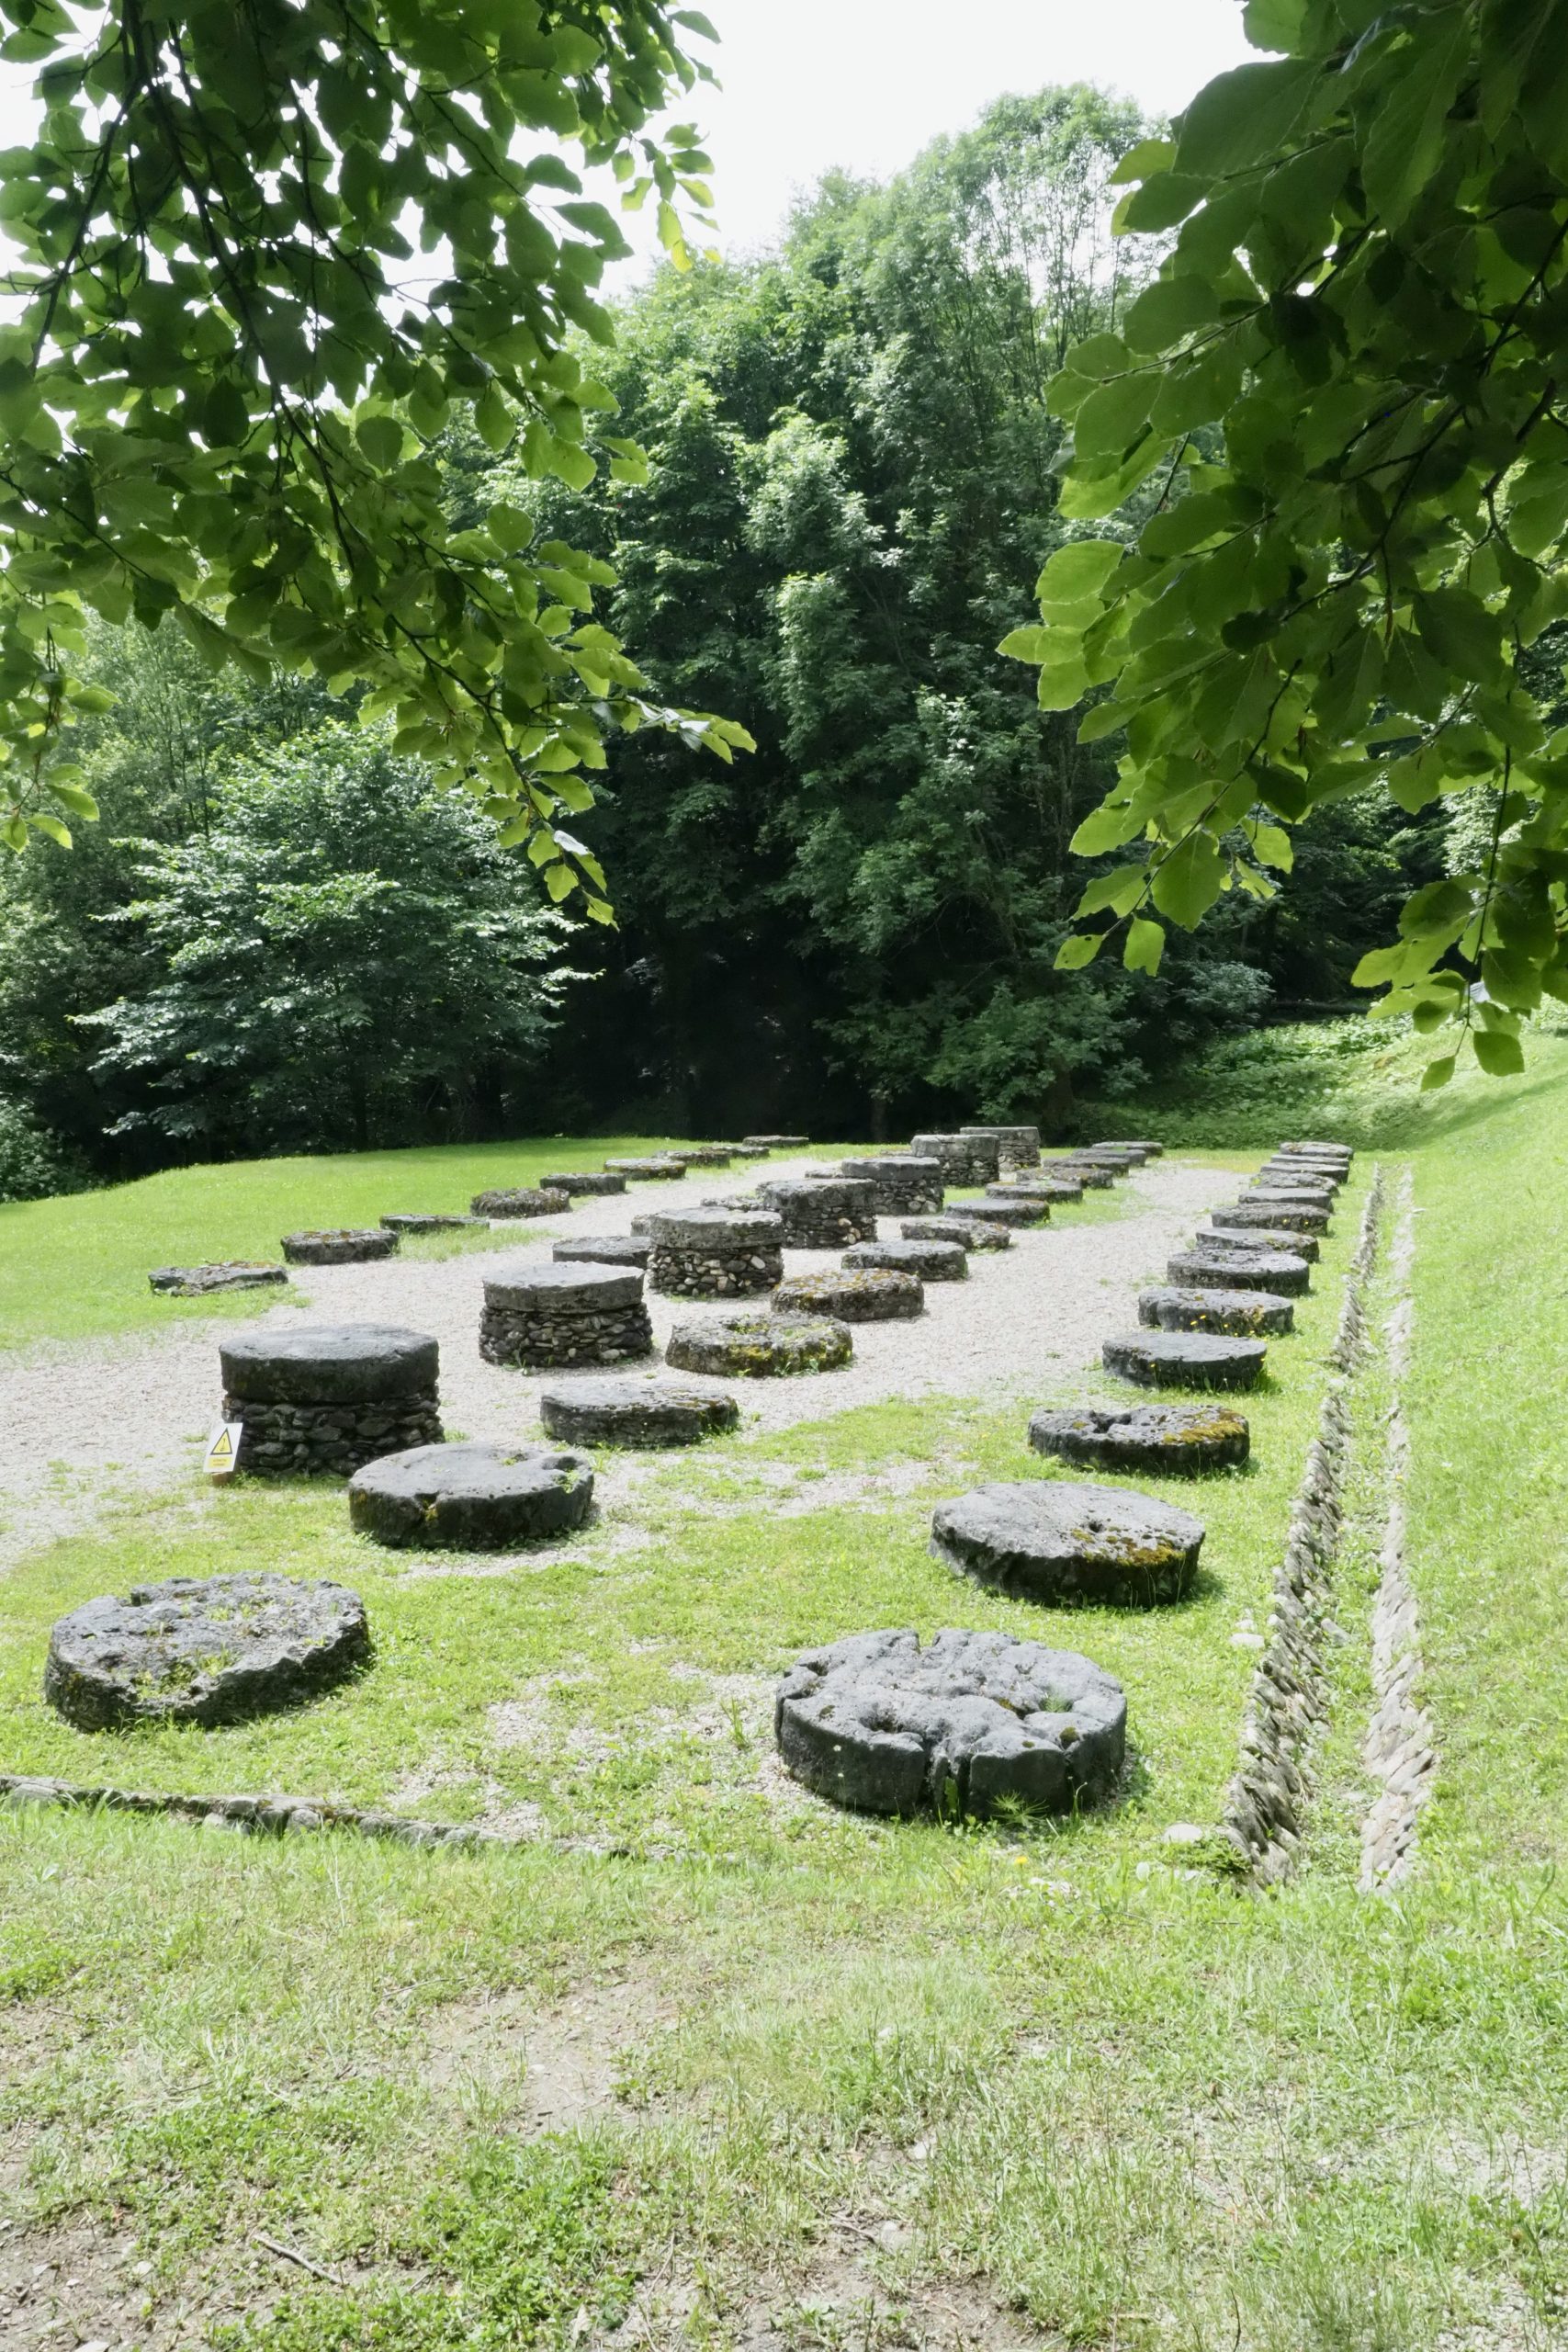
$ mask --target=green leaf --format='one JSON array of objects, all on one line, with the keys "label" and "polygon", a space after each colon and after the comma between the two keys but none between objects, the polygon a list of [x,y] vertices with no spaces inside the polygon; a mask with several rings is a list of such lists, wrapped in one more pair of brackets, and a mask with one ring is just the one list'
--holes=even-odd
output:
[{"label": "green leaf", "polygon": [[1128,311],[1123,323],[1124,339],[1137,351],[1163,352],[1189,333],[1213,322],[1221,315],[1218,291],[1207,278],[1191,274],[1161,276],[1140,294]]},{"label": "green leaf", "polygon": [[1361,174],[1370,201],[1391,230],[1401,226],[1440,162],[1444,150],[1447,119],[1470,64],[1472,30],[1468,10],[1457,10],[1442,17],[1417,18],[1418,38],[1398,52],[1398,65],[1370,130],[1361,161]]},{"label": "green leaf", "polygon": [[1079,823],[1068,845],[1075,855],[1089,856],[1102,854],[1122,846],[1143,830],[1142,820],[1122,803],[1103,805],[1090,813]]},{"label": "green leaf", "polygon": [[1134,917],[1130,925],[1123,951],[1123,964],[1130,970],[1142,971],[1151,976],[1157,972],[1165,942],[1165,933],[1162,926],[1151,921]]},{"label": "green leaf", "polygon": [[1522,1074],[1525,1068],[1523,1049],[1517,1037],[1505,1031],[1478,1029],[1472,1032],[1472,1043],[1476,1060],[1487,1074],[1494,1077],[1504,1077]]},{"label": "green leaf", "polygon": [[1155,868],[1150,892],[1156,909],[1185,928],[1193,928],[1223,891],[1226,867],[1214,842],[1206,833],[1195,832],[1170,851]]},{"label": "green leaf", "polygon": [[1454,1054],[1430,1060],[1424,1069],[1421,1080],[1421,1091],[1431,1091],[1448,1084],[1454,1075],[1457,1057]]},{"label": "green leaf", "polygon": [[1327,69],[1317,59],[1285,59],[1276,62],[1246,63],[1216,77],[1200,91],[1179,121],[1175,171],[1213,177],[1244,169],[1280,144],[1298,121]]},{"label": "green leaf", "polygon": [[250,427],[250,417],[247,403],[238,386],[229,381],[220,381],[209,390],[202,404],[202,434],[209,446],[216,447],[236,447],[246,439]]},{"label": "green leaf", "polygon": [[1119,376],[1091,392],[1076,413],[1073,442],[1077,457],[1121,456],[1146,421],[1160,380],[1152,371]]},{"label": "green leaf", "polygon": [[1074,970],[1083,968],[1094,960],[1102,943],[1103,933],[1073,933],[1062,941],[1054,959],[1054,968],[1059,970]]},{"label": "green leaf", "polygon": [[491,380],[475,404],[474,415],[476,427],[485,444],[492,452],[499,454],[507,448],[513,435],[516,421],[511,406],[498,385]]},{"label": "green leaf", "polygon": [[1279,826],[1258,823],[1251,831],[1250,839],[1254,854],[1259,862],[1287,873],[1292,869],[1294,859],[1293,844],[1288,832]]},{"label": "green leaf", "polygon": [[1123,865],[1090,882],[1083,893],[1075,910],[1077,917],[1111,910],[1120,915],[1129,912],[1141,896],[1146,878],[1146,867],[1141,863]]},{"label": "green leaf", "polygon": [[1109,175],[1109,186],[1122,186],[1145,179],[1168,170],[1176,153],[1175,142],[1162,136],[1138,141],[1121,159]]},{"label": "green leaf", "polygon": [[404,426],[397,418],[385,414],[372,413],[359,420],[355,426],[355,439],[371,463],[380,470],[387,470],[400,461],[405,439]]},{"label": "green leaf", "polygon": [[1100,602],[1106,585],[1120,564],[1124,550],[1117,541],[1079,539],[1056,550],[1043,567],[1035,584],[1035,594],[1043,613],[1073,612],[1094,606]]}]

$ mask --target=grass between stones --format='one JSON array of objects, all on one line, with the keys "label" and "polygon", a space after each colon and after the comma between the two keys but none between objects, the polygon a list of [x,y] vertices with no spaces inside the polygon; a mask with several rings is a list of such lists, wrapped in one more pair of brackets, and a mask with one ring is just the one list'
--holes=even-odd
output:
[{"label": "grass between stones", "polygon": [[[1256,1466],[1210,1483],[1149,1482],[1207,1521],[1203,1579],[1190,1603],[1146,1616],[1040,1611],[958,1584],[924,1550],[931,1504],[978,1478],[1055,1476],[1025,1445],[1027,1410],[958,1399],[882,1406],[653,1464],[583,1537],[505,1566],[382,1556],[348,1535],[341,1493],[308,1486],[175,1498],[35,1557],[0,1589],[5,1766],[152,1786],[320,1792],[452,1818],[495,1813],[537,1834],[519,1849],[428,1857],[331,1837],[274,1844],[125,1817],[0,1814],[0,2341],[17,2281],[36,2326],[53,2295],[82,2339],[305,2352],[692,2342],[862,2351],[925,2343],[1276,2352],[1507,2352],[1564,2341],[1568,1913],[1554,1883],[1565,1799],[1562,1643],[1563,1078],[1562,1055],[1520,1088],[1459,1094],[1419,1145],[1410,1569],[1425,1615],[1442,1766],[1415,1883],[1392,1904],[1355,1894],[1357,1776],[1378,1487],[1379,1363],[1362,1377],[1337,1700],[1301,1875],[1266,1899],[1184,1874],[1166,1826],[1216,1817],[1255,1654],[1231,1641],[1261,1611],[1322,1391],[1342,1271],[1370,1170],[1359,1161],[1295,1336],[1270,1348],[1276,1381],[1249,1399]],[[1127,1681],[1137,1762],[1122,1804],[1085,1822],[964,1831],[836,1815],[771,1768],[771,1678],[798,1645],[863,1625],[956,1623],[1020,1630],[1087,1651]],[[82,1597],[197,1564],[342,1576],[366,1593],[380,1647],[371,1675],[304,1713],[229,1732],[84,1739],[49,1719],[36,1688],[48,1622]]]}]

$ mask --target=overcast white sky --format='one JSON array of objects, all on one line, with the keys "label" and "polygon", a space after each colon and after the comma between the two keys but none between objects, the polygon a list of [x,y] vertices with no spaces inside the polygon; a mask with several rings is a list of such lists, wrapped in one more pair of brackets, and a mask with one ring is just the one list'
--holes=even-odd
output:
[{"label": "overcast white sky", "polygon": [[[1055,82],[1090,81],[1132,98],[1150,113],[1174,113],[1213,74],[1253,55],[1242,34],[1240,0],[698,0],[723,39],[714,61],[723,91],[700,90],[686,109],[709,134],[723,248],[739,254],[769,241],[783,220],[794,189],[808,187],[832,165],[880,179],[898,170],[935,134],[966,128],[994,97]],[[711,54],[708,43],[693,42],[696,54]]]}]

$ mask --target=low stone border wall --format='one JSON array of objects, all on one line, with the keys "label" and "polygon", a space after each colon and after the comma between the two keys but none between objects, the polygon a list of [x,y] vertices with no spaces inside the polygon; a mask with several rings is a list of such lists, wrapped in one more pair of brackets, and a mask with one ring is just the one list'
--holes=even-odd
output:
[{"label": "low stone border wall", "polygon": [[281,1796],[193,1795],[129,1791],[21,1775],[0,1774],[0,1802],[13,1807],[32,1806],[121,1812],[181,1818],[199,1825],[260,1835],[299,1834],[332,1827],[411,1846],[473,1846],[518,1842],[468,1825],[446,1825],[344,1806],[328,1801]]},{"label": "low stone border wall", "polygon": [[1374,1170],[1329,1361],[1334,1370],[1292,1514],[1285,1551],[1275,1571],[1269,1634],[1254,1675],[1241,1733],[1241,1762],[1227,1792],[1221,1827],[1235,1869],[1257,1886],[1274,1883],[1290,1873],[1299,1849],[1311,1793],[1310,1748],[1326,1713],[1335,1559],[1339,1544],[1351,1433],[1350,1388],[1366,1351],[1366,1294],[1378,1253],[1383,1203],[1382,1170]]},{"label": "low stone border wall", "polygon": [[1390,1396],[1386,1422],[1386,1508],[1371,1631],[1371,1667],[1375,1702],[1362,1752],[1364,1764],[1381,1786],[1362,1822],[1359,1886],[1362,1893],[1381,1893],[1395,1887],[1413,1869],[1420,1813],[1432,1789],[1437,1759],[1434,1721],[1416,1696],[1424,1669],[1419,1610],[1406,1570],[1404,1489],[1410,1461],[1410,1440],[1403,1400],[1414,1325],[1410,1283],[1416,1237],[1412,1176],[1407,1170],[1401,1182],[1390,1260],[1397,1292],[1384,1329]]}]

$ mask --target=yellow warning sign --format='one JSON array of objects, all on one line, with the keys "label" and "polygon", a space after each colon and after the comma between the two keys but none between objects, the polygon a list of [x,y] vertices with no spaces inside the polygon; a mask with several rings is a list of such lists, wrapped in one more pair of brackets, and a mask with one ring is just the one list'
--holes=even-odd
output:
[{"label": "yellow warning sign", "polygon": [[216,1478],[231,1476],[236,1469],[243,1424],[224,1422],[219,1425],[209,1440],[204,1459],[204,1470],[209,1476]]}]

